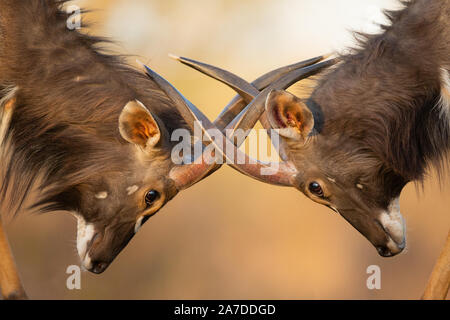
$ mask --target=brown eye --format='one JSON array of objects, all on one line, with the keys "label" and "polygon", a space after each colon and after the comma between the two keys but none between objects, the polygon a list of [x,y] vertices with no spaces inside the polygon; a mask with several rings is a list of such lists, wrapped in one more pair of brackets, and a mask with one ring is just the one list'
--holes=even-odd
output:
[{"label": "brown eye", "polygon": [[146,195],[145,197],[145,201],[147,205],[147,206],[151,206],[155,200],[156,201],[159,197],[160,195],[158,191],[154,190],[150,190]]},{"label": "brown eye", "polygon": [[309,184],[309,191],[313,194],[317,196],[322,198],[324,197],[324,193],[322,188],[319,183],[318,183],[314,181]]}]

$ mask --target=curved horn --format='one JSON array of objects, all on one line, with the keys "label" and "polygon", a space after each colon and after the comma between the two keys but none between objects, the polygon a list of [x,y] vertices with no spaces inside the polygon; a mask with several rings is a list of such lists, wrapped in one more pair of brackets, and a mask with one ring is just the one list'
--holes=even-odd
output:
[{"label": "curved horn", "polygon": [[214,123],[219,129],[223,130],[236,116],[257,94],[257,92],[252,93],[253,87],[259,92],[286,74],[294,70],[300,69],[317,63],[328,58],[332,54],[323,55],[276,69],[265,74],[258,78],[250,84],[249,84],[244,80],[232,74],[227,71],[208,64],[197,61],[191,59],[170,54],[170,57],[211,77],[228,85],[239,93],[235,96],[222,111]]},{"label": "curved horn", "polygon": [[[327,55],[323,55],[273,70],[261,76],[250,84],[243,79],[227,71],[211,65],[187,58],[176,56],[170,53],[170,57],[207,75],[226,84],[238,93],[229,103],[214,122],[217,128],[223,131],[227,129],[238,129],[236,122],[244,116],[244,112],[237,116],[245,107],[249,103],[259,94],[259,91],[265,88],[285,75],[291,72],[314,64],[328,58],[331,54]],[[287,161],[287,157],[283,141],[276,139],[271,139],[273,145],[279,152],[281,159]],[[271,128],[264,111],[259,120],[267,131],[268,135],[272,138]],[[274,84],[273,88],[278,89],[286,89],[290,84],[289,80],[288,82],[278,82]],[[239,128],[243,130],[251,129],[256,123],[252,121],[243,124]],[[234,136],[232,140],[238,148],[245,139],[244,135],[239,142]],[[209,172],[211,173],[221,167],[217,165]],[[279,145],[274,141],[280,141]],[[300,74],[298,80],[303,76]],[[317,72],[321,71],[318,68]]]},{"label": "curved horn", "polygon": [[[297,173],[296,169],[289,163],[271,164],[273,163],[265,163],[250,159],[246,154],[241,151],[211,123],[207,117],[166,80],[149,68],[145,66],[148,75],[172,101],[178,111],[193,130],[195,122],[201,123],[202,132],[206,135],[216,148],[232,167],[244,174],[249,175],[256,179],[278,185],[290,186]],[[192,164],[173,167],[170,173],[170,177],[175,183],[178,190],[184,189],[194,184],[200,180],[216,167],[216,163],[211,161],[211,155],[203,153],[199,164],[197,160]],[[241,113],[245,121],[239,122],[235,128],[243,128],[243,124],[250,124],[250,129],[258,121],[260,114],[253,112],[255,108],[249,108]],[[211,138],[207,131],[211,129],[217,129],[216,135],[221,139],[220,143]],[[262,102],[262,111],[264,108],[264,103],[269,91],[264,93],[265,97],[258,96],[255,100]],[[244,164],[234,164],[232,159],[238,159],[236,158],[244,159]],[[264,172],[271,172],[273,168],[277,168],[276,172],[267,176]],[[233,152],[234,158],[229,158],[230,151]]]},{"label": "curved horn", "polygon": [[[314,65],[309,64],[313,61],[319,61],[329,56],[324,55],[272,71],[261,77],[256,80],[251,84],[238,76],[232,73],[214,66],[186,58],[179,57],[177,60],[227,85],[237,92],[242,98],[238,99],[234,98],[227,106],[229,113],[233,110],[235,112],[241,105],[243,99],[245,102],[250,103],[242,113],[235,117],[226,127],[226,129],[235,129],[239,126],[241,128],[248,129],[254,124],[245,119],[249,110],[254,105],[262,106],[261,101],[249,101],[260,93],[258,88],[267,85],[264,90],[268,92],[273,90],[286,89],[291,85],[297,81],[315,74],[334,64],[337,60],[333,59]],[[289,160],[287,156],[286,147],[282,140],[280,145],[276,144],[274,139],[271,140],[274,146],[279,152],[281,159],[285,161]],[[260,119],[263,126],[267,131],[268,135],[271,136],[271,127],[263,110]],[[309,65],[301,69],[296,69],[296,66],[305,65]],[[270,84],[269,81],[278,77],[278,80]],[[254,119],[251,115],[249,119]],[[261,112],[261,109],[255,112]],[[293,69],[293,71],[285,71]]]},{"label": "curved horn", "polygon": [[[310,68],[305,68],[295,75],[301,74],[300,79],[315,74],[336,63],[337,59],[329,60],[313,66],[310,64],[328,58],[328,55],[324,55],[272,71],[262,76],[250,84],[243,79],[232,73],[214,66],[183,57],[176,57],[177,60],[227,85],[236,91],[241,96],[234,98],[227,106],[221,116],[226,112],[236,112],[243,100],[249,104],[250,97],[259,96],[261,88],[267,88],[264,90],[269,92],[275,89],[285,89],[292,84],[292,74],[295,74],[291,70],[296,70],[297,66],[306,65]],[[244,118],[248,116],[248,109],[252,108],[252,105],[262,105],[256,98],[236,117],[226,127],[226,129],[241,127],[247,128],[250,121],[245,122]],[[279,145],[275,144],[274,140],[272,139],[274,146],[279,152],[281,158],[289,163],[286,151],[286,147],[282,140]],[[271,137],[271,127],[266,117],[265,112],[262,113],[260,120],[263,126]],[[270,85],[269,81],[277,79],[279,79]],[[285,78],[281,78],[284,74]]]},{"label": "curved horn", "polygon": [[[336,60],[332,59],[327,61],[296,70],[290,72],[265,88],[260,92],[253,87],[252,92],[256,93],[256,96],[227,127],[232,128],[238,127],[243,128],[251,128],[254,114],[258,114],[261,116],[265,110],[265,100],[270,92],[274,90],[285,89],[297,82],[316,74],[326,68],[336,63]],[[229,72],[224,73],[227,77],[241,79],[237,76]],[[238,91],[233,86],[232,88]]]}]

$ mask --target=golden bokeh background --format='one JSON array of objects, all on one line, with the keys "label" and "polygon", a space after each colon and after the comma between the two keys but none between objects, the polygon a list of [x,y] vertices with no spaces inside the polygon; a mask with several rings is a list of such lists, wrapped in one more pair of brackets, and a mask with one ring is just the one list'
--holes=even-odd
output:
[{"label": "golden bokeh background", "polygon": [[[25,287],[30,297],[36,299],[415,299],[421,296],[433,265],[443,245],[450,226],[450,182],[441,186],[432,174],[426,181],[424,191],[412,184],[406,187],[401,196],[401,206],[408,225],[408,250],[395,258],[381,258],[371,244],[339,216],[328,209],[312,202],[297,191],[263,184],[244,177],[228,167],[224,167],[211,177],[180,194],[147,223],[104,274],[82,273],[82,289],[70,291],[66,287],[66,267],[79,262],[75,247],[76,222],[70,215],[59,213],[37,216],[23,215],[10,222],[6,226]],[[350,29],[376,33],[378,27],[371,22],[383,22],[382,8],[399,8],[397,0],[244,0],[89,0],[73,2],[94,11],[83,18],[83,23],[91,22],[89,33],[110,37],[118,42],[114,49],[119,53],[137,55],[129,58],[132,65],[137,57],[163,75],[213,119],[234,95],[228,88],[167,58],[169,52],[218,65],[251,80],[274,68],[335,50],[341,51],[353,43]],[[368,290],[366,286],[368,265],[379,265],[382,273],[381,290]]]}]

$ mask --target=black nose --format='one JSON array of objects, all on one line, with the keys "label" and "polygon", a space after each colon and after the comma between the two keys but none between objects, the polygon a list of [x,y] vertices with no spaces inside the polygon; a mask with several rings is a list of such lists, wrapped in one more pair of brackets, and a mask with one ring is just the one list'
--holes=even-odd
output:
[{"label": "black nose", "polygon": [[376,248],[379,254],[380,255],[384,257],[389,257],[393,256],[393,254],[389,248],[384,246],[377,246]]},{"label": "black nose", "polygon": [[406,242],[405,240],[400,244],[393,242],[395,241],[390,240],[387,244],[375,246],[379,254],[380,255],[384,257],[391,257],[396,255],[402,252],[406,246]]},{"label": "black nose", "polygon": [[95,273],[95,274],[99,274],[105,271],[109,265],[110,264],[105,262],[99,261],[96,261],[92,262],[92,268],[88,271]]}]

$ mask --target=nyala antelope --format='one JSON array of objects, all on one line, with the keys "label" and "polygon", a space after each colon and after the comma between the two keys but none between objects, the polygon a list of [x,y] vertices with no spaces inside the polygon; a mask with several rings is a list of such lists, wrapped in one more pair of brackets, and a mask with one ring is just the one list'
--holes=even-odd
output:
[{"label": "nyala antelope", "polygon": [[[77,248],[82,264],[89,272],[100,273],[104,271],[144,223],[179,192],[201,180],[218,168],[214,161],[195,161],[175,166],[171,158],[171,152],[175,143],[169,138],[174,130],[184,128],[193,131],[196,120],[202,122],[204,132],[223,122],[222,115],[213,124],[163,78],[146,67],[146,73],[132,69],[118,56],[104,54],[96,48],[104,41],[67,28],[68,15],[61,9],[66,1],[48,0],[0,0],[0,90],[0,202],[2,212],[13,215],[20,211],[33,210],[40,212],[63,211],[71,213],[78,221]],[[320,71],[332,63],[317,63],[326,58],[322,56],[272,71],[259,79],[270,84],[272,89],[285,89],[302,78]],[[0,223],[0,286],[3,298],[26,298],[25,293],[19,279],[6,237]],[[234,129],[250,129],[258,120],[259,115],[251,112],[247,122],[240,122]],[[243,172],[252,171],[265,167],[261,163],[251,166],[247,162],[233,167]],[[226,137],[221,135],[228,152],[241,153]],[[226,153],[219,148],[219,155],[204,152],[199,160],[206,160]],[[267,93],[258,96],[258,101],[265,101]],[[30,194],[37,195],[32,200]]]},{"label": "nyala antelope", "polygon": [[[295,187],[312,200],[328,207],[341,215],[371,242],[381,256],[390,257],[399,254],[406,247],[405,222],[400,212],[399,197],[404,186],[411,181],[422,181],[428,169],[434,167],[442,177],[448,178],[448,155],[450,147],[450,0],[417,0],[404,3],[405,9],[386,13],[392,25],[382,26],[384,33],[376,35],[359,34],[360,48],[340,57],[341,63],[321,79],[310,97],[303,100],[283,90],[274,90],[268,96],[264,107],[252,106],[261,116],[261,123],[265,128],[275,130],[281,136],[280,155],[285,165],[295,170],[282,173],[284,179],[265,179],[260,176],[252,177],[269,183]],[[243,94],[232,101],[223,112],[222,120],[228,119],[249,102],[252,95],[258,94],[260,88],[226,71],[186,58],[177,58],[181,62],[227,84],[240,83]],[[444,298],[450,282],[450,252],[440,259],[443,280],[439,283],[440,288],[434,297]]]}]

